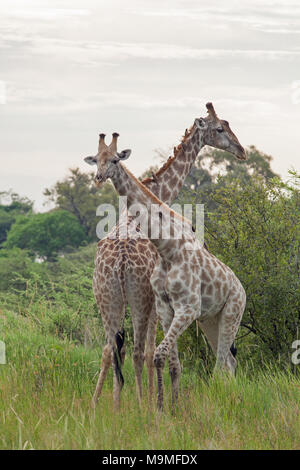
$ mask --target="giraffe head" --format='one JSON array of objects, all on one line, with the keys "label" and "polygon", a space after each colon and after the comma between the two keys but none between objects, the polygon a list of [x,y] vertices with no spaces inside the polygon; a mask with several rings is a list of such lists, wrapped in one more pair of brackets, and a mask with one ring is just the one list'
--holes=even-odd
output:
[{"label": "giraffe head", "polygon": [[194,125],[201,132],[203,144],[208,145],[223,150],[225,150],[231,153],[241,160],[246,160],[246,156],[244,148],[242,147],[237,138],[230,128],[228,121],[219,119],[215,111],[212,103],[207,103],[206,106],[208,113],[207,117],[196,119]]},{"label": "giraffe head", "polygon": [[97,165],[97,173],[95,177],[95,181],[98,186],[109,178],[111,178],[116,170],[116,166],[119,161],[125,160],[129,157],[131,153],[131,149],[126,149],[119,153],[117,151],[117,140],[120,134],[116,133],[112,133],[112,140],[109,146],[106,145],[105,140],[105,134],[99,134],[99,138],[98,153],[94,156],[89,156],[83,159],[89,164],[92,165]]}]

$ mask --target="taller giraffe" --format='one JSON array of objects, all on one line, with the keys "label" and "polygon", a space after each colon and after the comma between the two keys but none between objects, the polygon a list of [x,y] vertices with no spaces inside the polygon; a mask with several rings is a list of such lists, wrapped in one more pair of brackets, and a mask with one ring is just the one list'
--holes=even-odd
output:
[{"label": "taller giraffe", "polygon": [[[128,240],[121,240],[118,236],[124,225],[130,222],[123,214],[118,224],[108,236],[99,242],[95,262],[93,285],[96,300],[101,313],[106,333],[107,343],[103,352],[101,370],[93,399],[95,405],[101,392],[102,388],[112,357],[114,357],[114,402],[118,409],[120,402],[120,393],[122,385],[122,376],[119,371],[117,357],[111,353],[115,350],[115,337],[121,327],[127,302],[130,306],[134,330],[134,345],[133,358],[136,375],[137,388],[139,401],[141,401],[142,391],[141,377],[144,358],[145,341],[147,336],[146,364],[148,369],[149,395],[151,399],[154,388],[154,380],[153,373],[154,369],[153,356],[155,347],[156,325],[156,318],[153,293],[150,282],[150,278],[158,256],[155,246],[147,239],[128,226]],[[212,104],[207,103],[208,117],[198,119],[200,126],[194,124],[186,133],[181,144],[174,151],[174,156],[151,178],[146,179],[142,182],[160,199],[169,204],[176,198],[201,148],[207,144],[217,148],[227,150],[235,154],[238,159],[245,160],[244,150],[231,130],[227,121],[220,120],[216,117]],[[114,133],[110,146],[105,145],[104,134],[100,134],[98,153],[95,157],[86,157],[86,161],[91,164],[108,161],[112,154],[116,155],[118,134]],[[175,376],[179,376],[180,367],[176,345],[172,353],[173,364],[170,360],[170,372],[174,378],[174,364],[177,372]],[[112,172],[108,168],[107,177]]]}]

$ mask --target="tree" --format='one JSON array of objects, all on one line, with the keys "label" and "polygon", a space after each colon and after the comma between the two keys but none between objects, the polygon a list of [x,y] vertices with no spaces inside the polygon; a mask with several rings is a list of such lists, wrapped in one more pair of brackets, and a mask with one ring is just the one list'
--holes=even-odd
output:
[{"label": "tree", "polygon": [[[246,161],[237,160],[235,156],[228,152],[208,147],[201,152],[185,181],[184,185],[175,202],[182,204],[188,200],[191,202],[204,204],[207,218],[210,213],[216,209],[216,204],[211,196],[217,185],[224,185],[226,181],[239,179],[242,184],[248,184],[253,176],[258,175],[265,181],[277,176],[270,167],[272,157],[258,150],[254,146],[250,146],[246,151],[247,157]],[[226,176],[228,179],[218,179],[219,175]]]},{"label": "tree", "polygon": [[6,211],[3,207],[0,207],[0,245],[6,240],[7,236],[7,234],[10,228],[15,221],[15,216],[14,216]]},{"label": "tree", "polygon": [[142,181],[147,178],[151,177],[159,170],[159,166],[155,165],[153,165],[148,168],[148,169],[144,171],[140,177],[138,178],[141,182]]},{"label": "tree", "polygon": [[78,247],[86,237],[83,229],[74,215],[67,211],[61,210],[55,210],[50,212],[30,215],[26,217],[20,215],[10,230],[4,246],[8,248],[18,247],[22,249],[26,249],[34,255],[39,256],[43,258],[50,259],[54,257],[60,252],[66,251],[70,247]]},{"label": "tree", "polygon": [[56,183],[52,189],[45,189],[44,194],[59,208],[68,211],[74,215],[82,226],[89,241],[96,240],[96,226],[99,221],[96,215],[96,209],[101,204],[108,203],[113,205],[116,209],[118,216],[118,196],[111,183],[107,182],[100,189],[96,187],[94,180],[94,175],[90,173],[83,173],[78,168],[70,169],[70,175],[63,180]]},{"label": "tree", "polygon": [[12,225],[15,221],[18,215],[24,215],[32,212],[33,202],[28,199],[29,198],[19,196],[18,194],[11,191],[7,191],[3,192],[0,192],[0,245],[6,240],[8,231]]},{"label": "tree", "polygon": [[300,193],[297,187],[285,184],[277,177],[267,181],[261,176],[253,175],[246,185],[240,180],[224,178],[216,188],[212,195],[217,208],[206,222],[206,239],[212,252],[230,266],[242,282],[247,294],[247,304],[242,323],[242,329],[239,336],[247,335],[242,342],[246,340],[253,359],[276,359],[280,357],[290,364],[291,344],[297,337],[297,332],[300,326],[300,280],[299,257],[300,224],[299,220],[300,206]]}]

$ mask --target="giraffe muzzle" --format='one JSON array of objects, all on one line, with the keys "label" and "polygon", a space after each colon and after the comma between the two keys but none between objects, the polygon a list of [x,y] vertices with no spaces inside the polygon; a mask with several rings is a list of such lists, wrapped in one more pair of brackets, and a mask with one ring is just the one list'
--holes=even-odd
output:
[{"label": "giraffe muzzle", "polygon": [[237,145],[236,147],[235,145],[235,150],[236,151],[232,152],[239,160],[243,160],[243,161],[247,160],[247,156],[245,150],[241,145]]},{"label": "giraffe muzzle", "polygon": [[100,186],[103,181],[104,180],[102,175],[99,175],[97,174],[94,179],[96,185],[99,186]]}]

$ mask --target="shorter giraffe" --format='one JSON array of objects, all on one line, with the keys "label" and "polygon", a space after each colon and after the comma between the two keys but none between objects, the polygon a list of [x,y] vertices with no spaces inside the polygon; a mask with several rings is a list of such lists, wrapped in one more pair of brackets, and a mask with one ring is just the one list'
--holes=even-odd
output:
[{"label": "shorter giraffe", "polygon": [[[246,296],[242,285],[230,268],[225,265],[203,247],[197,239],[190,223],[174,212],[139,181],[120,162],[130,156],[130,150],[125,150],[119,153],[107,152],[96,159],[97,169],[96,182],[102,182],[110,178],[119,194],[127,197],[129,207],[134,204],[142,204],[148,213],[148,236],[160,254],[151,278],[151,284],[155,294],[157,315],[163,327],[165,337],[156,350],[154,359],[158,381],[158,407],[163,408],[163,388],[162,373],[165,361],[168,356],[171,373],[173,398],[175,402],[178,395],[180,368],[177,363],[176,344],[178,338],[195,319],[199,319],[201,326],[217,358],[217,367],[227,368],[232,374],[236,366],[236,361],[230,350],[238,329],[245,306]],[[195,119],[195,126],[201,129],[201,136],[209,141],[210,136],[206,134],[207,124],[201,119]],[[159,205],[159,219],[151,217],[152,205]],[[164,229],[169,223],[170,238],[163,237]],[[217,128],[222,127],[211,105],[211,111],[214,115]],[[180,238],[176,236],[182,228],[182,224],[185,226]],[[153,233],[157,233],[157,226],[161,227],[157,236],[153,237]],[[226,146],[226,136],[224,136],[224,146]]]}]

